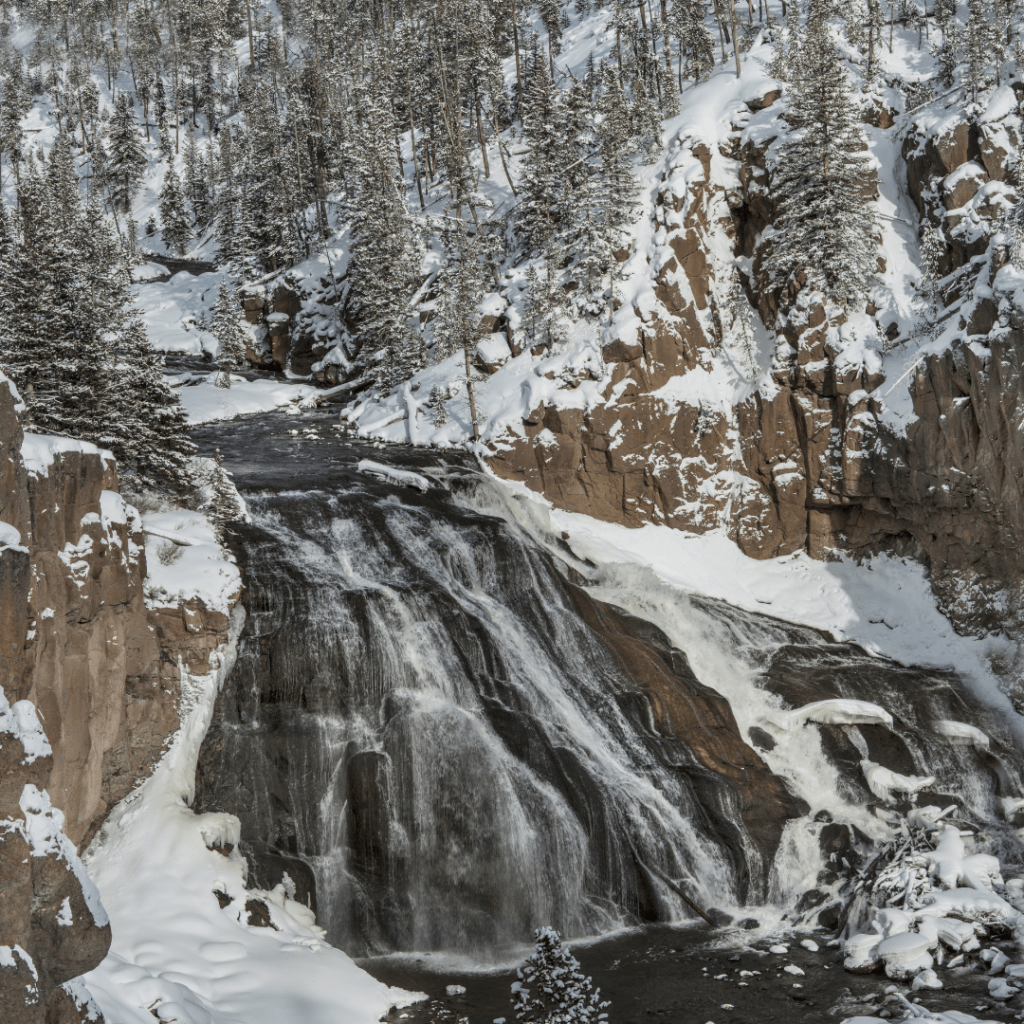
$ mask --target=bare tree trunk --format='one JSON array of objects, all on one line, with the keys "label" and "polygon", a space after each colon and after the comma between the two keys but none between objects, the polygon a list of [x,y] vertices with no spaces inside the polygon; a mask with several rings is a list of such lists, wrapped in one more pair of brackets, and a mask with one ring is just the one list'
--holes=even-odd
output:
[{"label": "bare tree trunk", "polygon": [[499,155],[505,176],[512,192],[513,196],[517,196],[517,192],[512,182],[508,171],[497,121],[496,112],[492,110],[494,131]]},{"label": "bare tree trunk", "polygon": [[735,0],[729,0],[730,10],[730,20],[732,35],[732,42],[735,60],[737,78],[741,77],[741,69],[737,28],[737,20],[736,15]]},{"label": "bare tree trunk", "polygon": [[473,394],[471,365],[469,348],[467,344],[464,349],[467,388],[473,431],[474,440],[478,442],[480,435],[474,393]]},{"label": "bare tree trunk", "polygon": [[246,0],[246,7],[249,51],[250,55],[250,69],[255,67],[252,23],[251,0]]},{"label": "bare tree trunk", "polygon": [[485,142],[482,127],[482,119],[479,95],[477,95],[475,104],[476,110],[476,118],[478,142],[480,147],[481,152],[485,178],[489,179],[490,175],[489,170],[489,164]]}]

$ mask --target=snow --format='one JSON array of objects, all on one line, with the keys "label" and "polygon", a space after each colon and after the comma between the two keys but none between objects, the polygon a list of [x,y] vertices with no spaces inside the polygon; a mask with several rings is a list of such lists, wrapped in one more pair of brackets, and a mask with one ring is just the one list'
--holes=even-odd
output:
[{"label": "snow", "polygon": [[296,384],[281,380],[259,379],[251,381],[237,374],[231,374],[231,388],[218,387],[215,383],[217,374],[211,372],[196,385],[180,387],[177,393],[185,410],[189,424],[194,425],[264,412],[290,405],[318,395],[318,389],[311,385]]},{"label": "snow", "polygon": [[27,472],[37,476],[47,475],[57,456],[66,453],[77,453],[101,456],[105,462],[113,462],[113,456],[109,451],[103,450],[88,442],[58,436],[37,434],[25,431],[21,453]]},{"label": "snow", "polygon": [[14,821],[13,826],[21,831],[34,857],[56,857],[63,860],[79,882],[86,905],[96,925],[102,928],[110,922],[96,886],[88,874],[74,846],[63,832],[65,818],[60,810],[52,806],[49,795],[30,783],[25,785],[19,803],[24,818],[24,822]]},{"label": "snow", "polygon": [[0,521],[0,551],[7,549],[15,549],[19,551],[27,553],[28,549],[21,544],[22,539],[20,531],[12,525],[6,522]]},{"label": "snow", "polygon": [[877,798],[891,803],[894,794],[912,795],[934,784],[935,780],[931,777],[905,776],[867,759],[861,761],[862,771],[869,787]]},{"label": "snow", "polygon": [[940,720],[934,724],[934,731],[938,734],[944,736],[952,743],[970,745],[979,750],[988,751],[990,744],[989,737],[980,729],[970,724],[948,720]]},{"label": "snow", "polygon": [[[112,946],[105,960],[83,980],[108,1021],[118,1024],[153,1024],[154,1017],[180,1024],[279,1024],[288,1020],[314,1024],[375,1024],[392,1006],[406,1005],[417,997],[378,983],[339,951],[327,945],[309,910],[286,897],[283,884],[270,892],[245,889],[246,862],[235,849],[228,858],[208,846],[208,841],[237,834],[225,815],[195,815],[191,809],[199,749],[212,715],[216,693],[234,661],[235,644],[245,615],[238,608],[232,614],[231,641],[211,656],[211,672],[197,677],[182,671],[183,714],[180,728],[153,775],[116,807],[87,853],[88,864],[112,919]],[[274,928],[248,926],[243,904],[252,897],[266,901]],[[232,902],[221,910],[215,891],[229,896]]]},{"label": "snow", "polygon": [[809,722],[837,725],[872,724],[880,724],[892,727],[892,716],[874,703],[849,699],[830,699],[806,705],[778,719],[777,724],[784,729],[791,729]]},{"label": "snow", "polygon": [[220,543],[215,525],[205,515],[191,511],[178,509],[170,511],[146,514],[141,517],[146,538],[147,574],[144,585],[147,607],[172,607],[198,599],[210,610],[228,615],[241,590],[241,576],[232,556]]},{"label": "snow", "polygon": [[30,764],[39,758],[52,756],[52,750],[41,724],[34,704],[27,700],[21,700],[10,706],[2,686],[0,686],[0,734],[12,735],[21,742],[24,752],[23,763]]},{"label": "snow", "polygon": [[401,470],[369,460],[363,459],[357,465],[357,471],[362,474],[379,479],[391,484],[419,489],[424,493],[430,489],[430,482],[423,476],[413,472]]},{"label": "snow", "polygon": [[70,898],[66,896],[63,901],[57,916],[57,922],[59,927],[69,927],[73,925],[73,915],[70,903]]}]

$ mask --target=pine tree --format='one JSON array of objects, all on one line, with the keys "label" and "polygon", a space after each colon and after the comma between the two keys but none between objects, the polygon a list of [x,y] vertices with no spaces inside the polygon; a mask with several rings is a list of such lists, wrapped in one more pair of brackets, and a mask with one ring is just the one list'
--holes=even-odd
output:
[{"label": "pine tree", "polygon": [[613,250],[621,248],[625,240],[626,230],[634,219],[638,196],[638,188],[629,157],[630,145],[630,120],[620,78],[614,68],[606,64],[603,69],[603,91],[598,106],[599,119],[596,138],[600,169],[602,232],[606,241]]},{"label": "pine tree", "polygon": [[218,342],[216,361],[219,371],[216,381],[217,387],[230,388],[230,373],[240,365],[246,350],[246,338],[239,320],[238,310],[239,306],[237,298],[225,277],[221,279],[214,309],[211,331]]},{"label": "pine tree", "polygon": [[185,172],[184,191],[192,210],[197,228],[201,231],[207,227],[213,218],[213,202],[206,176],[206,170],[201,152],[198,145],[195,131],[191,128],[186,135],[185,154]]},{"label": "pine tree", "polygon": [[420,343],[410,326],[411,311],[410,302],[419,269],[419,250],[406,199],[404,181],[397,180],[394,150],[395,126],[391,105],[376,96],[367,97],[351,230],[352,238],[350,273],[352,306],[358,322],[358,336],[379,388],[386,393],[421,361]]},{"label": "pine tree", "polygon": [[524,134],[527,151],[516,218],[517,229],[531,248],[539,249],[553,236],[559,213],[558,204],[562,169],[561,154],[565,128],[564,111],[556,89],[549,75],[546,62],[540,60],[532,75],[525,96],[526,117]]},{"label": "pine tree", "polygon": [[244,519],[245,509],[241,502],[237,491],[224,467],[222,455],[219,449],[215,452],[214,465],[210,468],[209,485],[212,493],[206,508],[206,512],[217,530],[218,536],[222,538],[224,533],[224,527],[230,523]]},{"label": "pine tree", "polygon": [[557,276],[552,269],[550,259],[542,261],[542,271],[538,273],[535,264],[531,263],[526,274],[527,289],[523,315],[524,326],[534,346],[541,346],[550,350],[556,343],[565,339],[563,298]]},{"label": "pine tree", "polygon": [[132,201],[139,187],[146,165],[145,146],[139,130],[131,97],[127,92],[120,92],[117,97],[107,132],[109,152],[105,174],[111,202],[116,209],[126,213],[130,211]]},{"label": "pine tree", "polygon": [[69,141],[62,132],[53,148],[43,178],[31,161],[19,187],[19,206],[22,212],[22,240],[16,253],[0,228],[0,257],[11,276],[4,281],[18,307],[4,334],[0,356],[26,401],[29,421],[37,430],[82,438],[112,450],[123,473],[148,481],[182,485],[192,447],[187,437],[184,411],[163,378],[162,361],[148,344],[140,312],[133,302],[124,250],[96,202],[83,206]]},{"label": "pine tree", "polygon": [[483,279],[479,241],[477,236],[468,234],[464,220],[447,220],[443,236],[445,249],[445,264],[439,279],[438,315],[434,322],[434,363],[440,363],[455,353],[472,350],[476,343],[476,333],[479,322],[478,306],[483,292]]},{"label": "pine tree", "polygon": [[962,81],[965,89],[971,96],[972,102],[977,103],[979,91],[984,83],[984,71],[991,61],[992,54],[999,41],[995,37],[987,16],[985,0],[968,0],[969,18],[963,37],[965,62]]},{"label": "pine tree", "polygon": [[193,236],[186,207],[184,194],[179,177],[172,166],[166,173],[160,196],[160,212],[162,227],[162,236],[167,247],[176,249],[180,256],[184,256],[186,244]]},{"label": "pine tree", "polygon": [[0,367],[25,393],[24,398],[30,398],[38,368],[38,359],[42,354],[31,350],[23,337],[22,304],[33,294],[23,274],[22,255],[12,211],[0,199],[0,279],[3,283],[0,289],[0,325]]},{"label": "pine tree", "polygon": [[713,40],[706,27],[706,0],[676,0],[682,7],[684,14],[682,28],[686,51],[686,55],[683,73],[688,78],[692,77],[696,85],[712,71],[715,64]]},{"label": "pine tree", "polygon": [[516,1019],[524,1024],[596,1024],[607,1019],[606,1009],[610,1004],[600,999],[600,990],[593,987],[592,980],[581,972],[579,963],[569,950],[563,947],[558,932],[548,926],[535,931],[535,950],[517,972],[518,980],[512,984],[512,1003]]},{"label": "pine tree", "polygon": [[865,139],[853,115],[853,105],[843,64],[826,22],[822,0],[814,0],[799,52],[800,78],[796,84],[791,106],[792,134],[781,150],[771,176],[771,187],[778,200],[779,211],[771,241],[772,250],[765,263],[771,285],[788,297],[806,277],[806,287],[821,290],[829,300],[842,303],[863,292],[876,264],[874,213],[860,195],[868,179]]}]

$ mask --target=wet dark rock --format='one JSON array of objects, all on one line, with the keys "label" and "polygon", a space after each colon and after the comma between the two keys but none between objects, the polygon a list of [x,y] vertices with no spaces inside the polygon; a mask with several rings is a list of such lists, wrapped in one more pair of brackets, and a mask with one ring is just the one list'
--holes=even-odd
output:
[{"label": "wet dark rock", "polygon": [[798,914],[803,914],[812,909],[818,906],[826,900],[828,894],[816,888],[805,891],[800,897],[797,903],[796,909]]}]

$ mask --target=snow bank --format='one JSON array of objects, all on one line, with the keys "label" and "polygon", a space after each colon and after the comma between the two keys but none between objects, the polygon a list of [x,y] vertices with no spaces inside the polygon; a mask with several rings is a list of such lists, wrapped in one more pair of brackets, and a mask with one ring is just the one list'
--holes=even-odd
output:
[{"label": "snow bank", "polygon": [[199,384],[180,388],[176,392],[186,412],[189,424],[194,425],[264,412],[299,402],[318,393],[318,389],[311,385],[296,384],[278,380],[262,379],[251,381],[237,375],[231,375],[231,388],[219,388],[215,383],[216,374],[210,374]]},{"label": "snow bank", "polygon": [[144,587],[148,607],[165,607],[179,605],[191,599],[201,599],[208,609],[228,614],[241,589],[241,576],[232,556],[220,543],[214,524],[202,514],[180,509],[168,512],[147,514],[142,517],[146,541],[147,574]]},{"label": "snow bank", "polygon": [[38,717],[35,706],[31,701],[25,700],[17,701],[12,707],[9,703],[0,685],[0,734],[14,735],[21,743],[25,754],[23,763],[30,764],[40,757],[51,756],[52,750]]},{"label": "snow bank", "polygon": [[105,461],[113,461],[113,454],[90,443],[69,438],[25,432],[21,453],[27,472],[37,476],[47,475],[58,454],[77,452],[88,454],[100,455]]},{"label": "snow bank", "polygon": [[424,476],[410,471],[401,470],[369,460],[363,459],[357,465],[357,471],[362,474],[398,486],[412,487],[426,493],[430,488],[430,483]]},{"label": "snow bank", "polygon": [[[211,657],[211,673],[197,677],[182,672],[183,714],[181,727],[153,775],[116,807],[86,857],[111,918],[113,941],[107,959],[84,979],[107,1020],[119,1024],[153,1024],[154,1018],[179,1024],[374,1024],[391,1006],[408,1004],[416,997],[378,983],[341,952],[325,944],[309,910],[286,897],[283,885],[269,893],[245,889],[245,861],[235,850],[227,857],[207,845],[233,831],[227,815],[196,815],[190,810],[199,750],[211,718],[217,691],[231,666],[244,614],[237,608],[232,615],[231,642]],[[258,897],[268,904],[273,928],[248,926],[245,902]]]},{"label": "snow bank", "polygon": [[879,706],[869,702],[850,699],[830,699],[809,704],[776,719],[774,724],[786,730],[792,729],[809,722],[837,725],[879,724],[891,727],[893,723],[891,715]]}]

